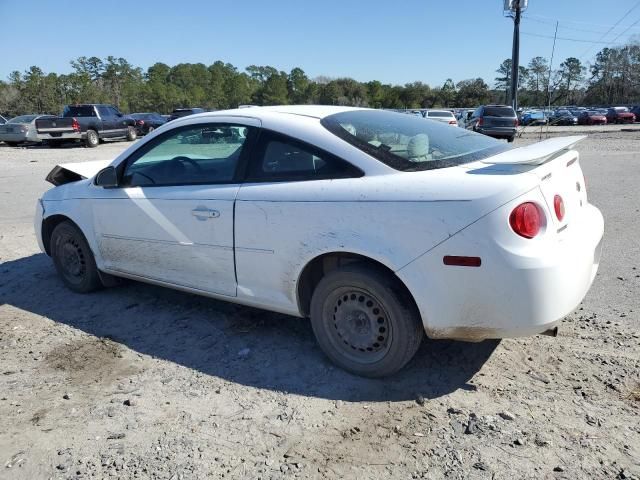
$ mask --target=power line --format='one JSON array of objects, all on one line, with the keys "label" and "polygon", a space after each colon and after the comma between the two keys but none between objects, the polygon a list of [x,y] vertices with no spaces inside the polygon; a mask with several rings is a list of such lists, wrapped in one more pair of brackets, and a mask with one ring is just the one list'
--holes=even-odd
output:
[{"label": "power line", "polygon": [[[634,10],[639,6],[640,6],[640,1],[639,1],[633,5],[610,29],[598,39],[598,41],[602,40],[616,27]],[[589,47],[579,58],[581,60],[589,53],[592,51],[593,47]]]},{"label": "power line", "polygon": [[[605,41],[597,41],[582,39],[573,38],[557,36],[557,40],[562,40],[582,43],[599,44],[607,45],[613,42]],[[520,32],[524,35],[532,36],[536,37],[553,39],[555,36],[534,33],[530,32]]]},{"label": "power line", "polygon": [[632,27],[639,23],[640,23],[640,19],[639,18],[636,22],[626,29],[613,39],[610,43],[613,44],[619,37],[623,35]]},{"label": "power line", "polygon": [[[570,26],[562,25],[563,21],[559,21],[559,28],[563,30],[568,30],[582,32],[587,33],[604,34],[605,32],[601,30],[597,30],[578,28]],[[530,17],[532,16],[522,16],[530,21],[550,25],[555,25],[557,21],[547,20],[543,20]],[[606,27],[610,27],[612,25],[603,25]],[[635,25],[630,25],[629,28],[633,27]],[[620,28],[626,28],[621,26],[620,26]]]},{"label": "power line", "polygon": [[[541,15],[527,13],[524,17],[531,19],[543,19],[548,22],[545,22],[555,26],[556,21],[566,24],[566,23],[587,25],[596,26],[607,28],[614,27],[618,24],[604,24],[587,22],[572,20],[558,20],[558,19]],[[542,23],[544,23],[543,20],[536,20]],[[625,28],[625,26],[620,26],[620,28]],[[571,26],[567,28],[572,28]],[[602,33],[601,31],[597,33]]]}]

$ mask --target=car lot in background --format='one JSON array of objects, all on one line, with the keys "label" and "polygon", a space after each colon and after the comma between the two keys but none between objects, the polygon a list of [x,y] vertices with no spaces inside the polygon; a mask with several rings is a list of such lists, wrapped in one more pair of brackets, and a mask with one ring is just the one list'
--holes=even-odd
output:
[{"label": "car lot in background", "polygon": [[608,123],[634,123],[636,119],[635,115],[626,107],[612,107],[607,110],[606,116]]},{"label": "car lot in background", "polygon": [[441,110],[429,109],[424,112],[424,118],[437,121],[448,124],[448,125],[457,126],[458,123],[452,111],[446,110]]},{"label": "car lot in background", "polygon": [[14,146],[25,143],[40,141],[35,124],[37,119],[50,118],[55,118],[55,116],[49,115],[39,115],[34,114],[30,115],[22,115],[11,119],[4,124],[0,125],[0,141],[4,141],[8,146]]},{"label": "car lot in background", "polygon": [[549,124],[554,125],[566,126],[577,125],[578,121],[577,117],[570,111],[565,109],[560,109],[553,112],[549,119]]},{"label": "car lot in background", "polygon": [[583,125],[603,125],[607,124],[607,120],[606,116],[601,111],[595,110],[586,110],[581,112],[578,116],[578,124]]},{"label": "car lot in background", "polygon": [[138,135],[145,135],[151,132],[155,129],[165,124],[168,120],[163,117],[163,116],[156,112],[149,113],[133,113],[128,115],[135,120],[135,125]]},{"label": "car lot in background", "polygon": [[515,112],[512,107],[504,105],[484,105],[477,108],[472,114],[466,124],[465,128],[499,139],[505,139],[509,142],[513,142],[517,132],[518,120]]},{"label": "car lot in background", "polygon": [[190,108],[178,108],[174,109],[169,117],[169,121],[172,121],[176,119],[195,114],[205,112],[204,108],[195,107]]},{"label": "car lot in background", "polygon": [[545,125],[548,123],[548,119],[545,114],[541,111],[525,111],[522,115],[520,119],[520,124],[524,126],[534,126]]}]

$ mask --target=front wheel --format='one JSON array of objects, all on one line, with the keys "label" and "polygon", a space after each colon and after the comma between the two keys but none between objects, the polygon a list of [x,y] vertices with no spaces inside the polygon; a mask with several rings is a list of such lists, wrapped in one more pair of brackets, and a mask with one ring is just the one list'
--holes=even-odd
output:
[{"label": "front wheel", "polygon": [[417,351],[424,336],[424,331],[416,307],[397,280],[385,271],[357,264],[342,267],[327,274],[320,281],[313,294],[311,304],[311,321],[313,330],[320,347],[335,364],[352,373],[368,377],[381,377],[393,374],[407,364]]},{"label": "front wheel", "polygon": [[511,136],[513,137],[508,137],[507,139],[508,143],[510,143],[514,142],[515,138],[515,136]]},{"label": "front wheel", "polygon": [[71,290],[78,293],[86,293],[96,290],[102,286],[93,254],[82,232],[72,222],[64,221],[55,227],[51,235],[50,250],[54,265],[66,286]]},{"label": "front wheel", "polygon": [[130,126],[128,128],[126,137],[127,141],[132,141],[136,140],[137,136],[137,133],[135,128]]}]

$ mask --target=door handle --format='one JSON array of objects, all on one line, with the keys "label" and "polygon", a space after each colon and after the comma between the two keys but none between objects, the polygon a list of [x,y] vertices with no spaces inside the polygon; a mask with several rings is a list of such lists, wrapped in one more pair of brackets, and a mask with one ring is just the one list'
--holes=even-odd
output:
[{"label": "door handle", "polygon": [[205,207],[198,207],[190,212],[194,216],[199,220],[205,220],[211,218],[217,218],[221,215],[219,211],[213,209],[209,209]]}]

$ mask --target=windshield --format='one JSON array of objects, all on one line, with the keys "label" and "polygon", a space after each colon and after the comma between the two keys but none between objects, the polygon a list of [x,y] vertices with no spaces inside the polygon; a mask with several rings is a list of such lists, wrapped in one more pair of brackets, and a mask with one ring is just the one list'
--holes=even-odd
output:
[{"label": "windshield", "polygon": [[31,123],[36,117],[37,119],[38,115],[23,115],[21,116],[15,117],[8,121],[7,123],[16,124]]},{"label": "windshield", "polygon": [[426,122],[415,116],[380,110],[354,110],[328,116],[321,120],[321,124],[329,131],[352,145],[391,167],[403,171],[411,171],[443,168],[459,165],[486,158],[509,149],[507,145],[490,137],[459,128],[452,128],[448,125],[440,122]]},{"label": "windshield", "polygon": [[95,112],[93,106],[65,106],[63,113],[63,117],[96,117]]}]

